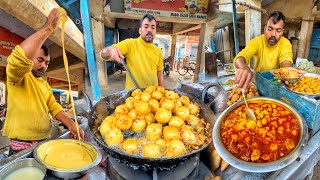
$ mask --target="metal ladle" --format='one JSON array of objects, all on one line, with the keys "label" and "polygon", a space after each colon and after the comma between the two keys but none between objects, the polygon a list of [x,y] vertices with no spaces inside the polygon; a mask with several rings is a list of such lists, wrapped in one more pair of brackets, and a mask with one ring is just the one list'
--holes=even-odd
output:
[{"label": "metal ladle", "polygon": [[246,112],[247,118],[248,116],[250,120],[251,119],[255,121],[256,121],[256,117],[255,117],[254,113],[248,106],[244,92],[244,89],[240,90],[242,91],[242,93],[246,107]]}]

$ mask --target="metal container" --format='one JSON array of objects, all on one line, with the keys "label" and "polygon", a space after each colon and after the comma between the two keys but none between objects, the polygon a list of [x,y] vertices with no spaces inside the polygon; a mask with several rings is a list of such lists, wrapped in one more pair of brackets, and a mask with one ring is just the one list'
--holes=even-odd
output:
[{"label": "metal container", "polygon": [[[85,146],[86,150],[89,151],[94,154],[95,159],[94,160],[91,164],[83,168],[77,169],[71,169],[69,170],[57,168],[45,163],[42,159],[40,153],[39,155],[38,149],[42,147],[40,146],[46,143],[50,143],[51,141],[58,141],[56,140],[52,140],[50,141],[48,141],[41,144],[34,149],[33,154],[36,160],[42,164],[48,169],[52,171],[52,172],[56,177],[68,179],[73,179],[78,178],[84,175],[88,172],[88,170],[98,165],[100,162],[102,158],[102,155],[99,149],[95,146],[90,143],[86,142],[80,142],[83,143],[82,146]],[[57,140],[62,140],[64,141],[78,143],[77,140],[71,139],[59,139]]]},{"label": "metal container", "polygon": [[244,104],[244,101],[237,102],[225,110],[219,117],[216,122],[214,126],[213,135],[213,139],[214,145],[220,156],[231,165],[234,167],[244,171],[261,173],[264,172],[269,172],[278,170],[285,167],[291,163],[298,158],[302,151],[303,147],[305,147],[307,143],[308,137],[308,131],[306,123],[302,115],[294,108],[290,105],[278,100],[270,98],[264,97],[260,97],[256,98],[247,99],[248,103],[253,102],[271,102],[282,105],[284,107],[290,110],[297,119],[300,126],[301,131],[298,143],[294,149],[286,156],[282,158],[275,161],[265,163],[261,163],[247,162],[237,158],[230,153],[226,148],[222,142],[221,137],[221,128],[223,121],[224,123],[225,118],[231,111]]},{"label": "metal container", "polygon": [[4,178],[12,172],[19,169],[26,167],[35,167],[42,171],[44,175],[46,174],[46,170],[47,170],[44,166],[39,163],[33,158],[25,158],[20,160],[14,161],[8,164],[0,170],[0,179],[2,179]]}]

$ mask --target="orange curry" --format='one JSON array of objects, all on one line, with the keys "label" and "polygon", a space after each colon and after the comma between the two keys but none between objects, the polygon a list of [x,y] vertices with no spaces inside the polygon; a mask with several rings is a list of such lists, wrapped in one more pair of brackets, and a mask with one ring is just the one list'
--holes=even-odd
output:
[{"label": "orange curry", "polygon": [[278,104],[271,102],[261,102],[257,103],[250,103],[249,108],[254,111],[257,121],[247,119],[245,113],[245,105],[242,105],[229,113],[222,125],[222,130],[221,134],[223,143],[230,152],[239,159],[250,162],[268,162],[277,160],[289,154],[296,146],[299,140],[300,133],[300,127],[296,118],[291,111]]}]

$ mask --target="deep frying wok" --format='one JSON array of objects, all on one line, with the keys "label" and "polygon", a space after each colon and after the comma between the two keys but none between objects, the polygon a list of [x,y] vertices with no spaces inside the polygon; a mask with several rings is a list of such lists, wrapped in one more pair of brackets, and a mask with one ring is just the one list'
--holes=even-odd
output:
[{"label": "deep frying wok", "polygon": [[[115,149],[110,147],[106,145],[99,132],[97,128],[98,128],[106,116],[111,115],[114,111],[117,106],[124,103],[126,98],[130,97],[132,90],[125,90],[113,94],[108,96],[101,100],[95,105],[90,113],[89,118],[89,123],[90,131],[97,142],[109,155],[115,158],[120,162],[128,165],[134,168],[145,170],[150,170],[155,168],[163,170],[165,169],[169,169],[190,158],[195,156],[198,153],[205,149],[212,141],[211,135],[209,133],[206,143],[201,147],[197,150],[177,157],[171,158],[145,158],[141,156],[135,155],[130,155],[124,152],[119,149]],[[199,100],[184,93],[176,91],[180,95],[185,95],[189,97],[191,101],[196,103],[200,108],[200,117],[205,119],[205,121],[211,124],[211,131],[213,126],[216,119],[214,114],[211,109]]]}]

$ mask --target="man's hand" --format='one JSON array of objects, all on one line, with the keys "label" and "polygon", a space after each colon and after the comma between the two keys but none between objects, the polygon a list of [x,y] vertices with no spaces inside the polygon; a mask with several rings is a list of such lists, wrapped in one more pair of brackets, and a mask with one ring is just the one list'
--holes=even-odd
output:
[{"label": "man's hand", "polygon": [[[71,138],[78,139],[76,124],[74,123],[75,124],[70,127],[68,127],[69,130],[71,134],[70,135]],[[85,134],[83,130],[79,127],[80,139],[84,141],[87,141],[87,137],[86,139]]]},{"label": "man's hand", "polygon": [[49,15],[45,24],[44,23],[44,27],[48,28],[49,29],[53,32],[56,30],[59,24],[57,23],[61,22],[58,20],[62,17],[67,18],[67,16],[66,11],[62,8],[55,8],[53,9],[52,9]]},{"label": "man's hand", "polygon": [[235,83],[236,83],[239,85],[236,87],[240,88],[244,88],[245,90],[248,86],[251,80],[252,76],[252,72],[249,67],[245,66],[245,67],[238,69],[237,70],[235,74]]},{"label": "man's hand", "polygon": [[[291,71],[294,71],[298,73],[299,75],[304,74],[307,72],[302,70],[301,70],[291,67],[283,67]],[[291,83],[287,81],[283,82],[287,85],[288,85]],[[281,80],[277,80],[280,82],[281,82]]]},{"label": "man's hand", "polygon": [[101,54],[100,54],[102,58],[107,60],[111,59],[117,61],[119,64],[121,58],[125,58],[122,54],[119,48],[112,46],[108,46],[110,47],[106,47],[102,49]]}]

